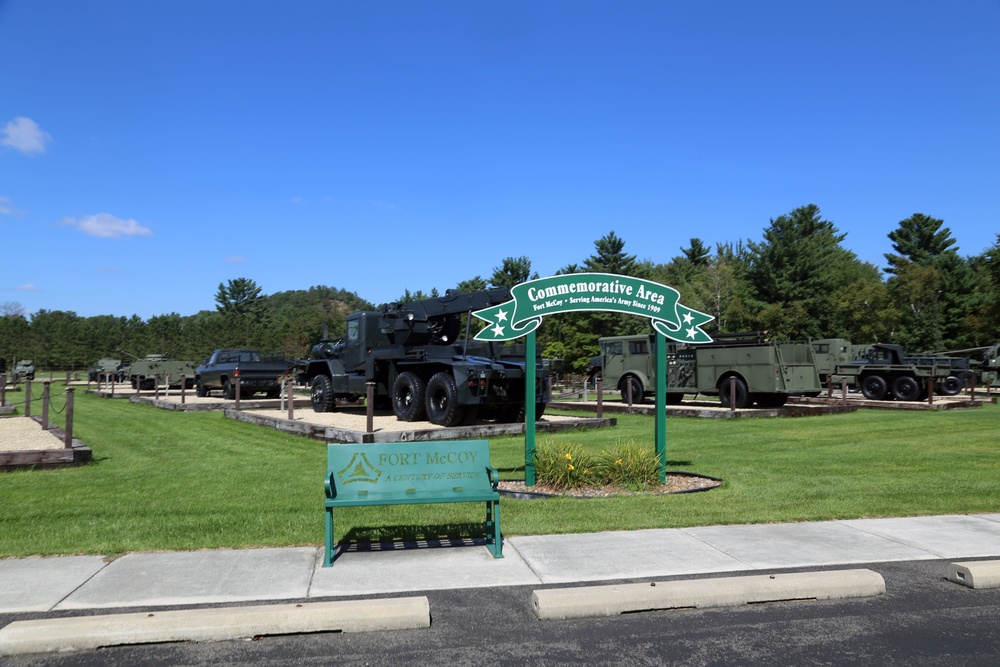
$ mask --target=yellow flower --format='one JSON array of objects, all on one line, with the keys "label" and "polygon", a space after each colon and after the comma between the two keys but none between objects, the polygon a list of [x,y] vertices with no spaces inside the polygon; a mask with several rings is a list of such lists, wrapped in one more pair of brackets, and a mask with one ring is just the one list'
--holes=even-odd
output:
[{"label": "yellow flower", "polygon": [[584,469],[583,472],[584,475],[589,474],[589,469]]},{"label": "yellow flower", "polygon": [[620,458],[616,460],[616,465],[622,466],[622,458],[621,460]]},{"label": "yellow flower", "polygon": [[566,453],[565,456],[566,459],[570,461],[572,460],[572,457],[570,453]]},{"label": "yellow flower", "polygon": [[571,471],[575,469],[573,465],[571,464],[569,464],[567,468],[570,472]]}]

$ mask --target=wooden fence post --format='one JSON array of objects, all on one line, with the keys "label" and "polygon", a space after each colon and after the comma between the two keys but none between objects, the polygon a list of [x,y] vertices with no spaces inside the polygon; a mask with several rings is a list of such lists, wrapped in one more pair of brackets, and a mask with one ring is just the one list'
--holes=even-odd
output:
[{"label": "wooden fence post", "polygon": [[43,395],[42,418],[41,425],[43,430],[48,430],[49,426],[48,418],[50,397],[50,381],[46,379],[43,383]]},{"label": "wooden fence post", "polygon": [[366,433],[373,433],[374,405],[374,398],[375,382],[366,382]]},{"label": "wooden fence post", "polygon": [[65,438],[64,445],[67,449],[72,448],[73,419],[74,397],[75,388],[67,388],[67,397],[65,421]]},{"label": "wooden fence post", "polygon": [[30,417],[31,415],[31,380],[26,378],[25,383],[25,415],[23,416]]}]

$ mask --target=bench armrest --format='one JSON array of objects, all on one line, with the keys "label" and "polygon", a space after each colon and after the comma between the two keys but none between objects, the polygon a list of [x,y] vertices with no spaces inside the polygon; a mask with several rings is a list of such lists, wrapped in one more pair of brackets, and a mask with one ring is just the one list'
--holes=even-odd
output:
[{"label": "bench armrest", "polygon": [[486,469],[491,486],[495,492],[498,488],[499,478],[499,474],[497,469],[490,466],[486,466]]},{"label": "bench armrest", "polygon": [[325,496],[327,499],[331,499],[335,497],[333,489],[334,489],[333,472],[324,480],[324,486]]}]

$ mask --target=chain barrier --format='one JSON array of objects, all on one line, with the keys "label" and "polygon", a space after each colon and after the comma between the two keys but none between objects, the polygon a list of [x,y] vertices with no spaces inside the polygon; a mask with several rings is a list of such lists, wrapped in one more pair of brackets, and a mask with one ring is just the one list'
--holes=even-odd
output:
[{"label": "chain barrier", "polygon": [[[65,391],[57,394],[50,394],[49,399],[49,407],[58,414],[64,412],[68,403],[68,399],[64,400],[62,409],[58,409],[54,408],[52,399],[57,396],[68,396],[69,391]],[[22,400],[18,402],[10,400],[11,390],[6,390],[5,404],[16,408],[19,406],[26,406],[29,396],[22,396]],[[44,393],[36,397],[33,392],[30,398],[33,401],[43,401],[44,397]]]}]

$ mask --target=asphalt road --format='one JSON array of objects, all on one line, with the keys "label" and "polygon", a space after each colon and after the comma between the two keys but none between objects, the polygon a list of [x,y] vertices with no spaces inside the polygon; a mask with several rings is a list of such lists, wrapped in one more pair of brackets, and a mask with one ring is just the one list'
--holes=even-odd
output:
[{"label": "asphalt road", "polygon": [[[8,658],[10,667],[44,666],[189,665],[559,665],[566,664],[635,665],[996,665],[1000,660],[1000,589],[974,590],[945,581],[948,561],[913,561],[863,566],[883,574],[886,584],[886,596],[842,601],[772,603],[731,609],[655,611],[605,618],[564,621],[538,621],[530,610],[531,586],[427,592],[433,619],[430,629],[390,632],[285,636],[230,642],[119,647],[94,651]],[[37,614],[0,617],[0,623],[42,616]]]}]

